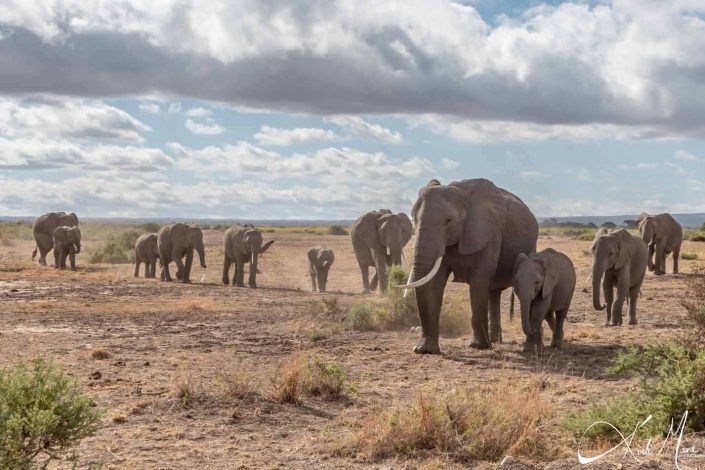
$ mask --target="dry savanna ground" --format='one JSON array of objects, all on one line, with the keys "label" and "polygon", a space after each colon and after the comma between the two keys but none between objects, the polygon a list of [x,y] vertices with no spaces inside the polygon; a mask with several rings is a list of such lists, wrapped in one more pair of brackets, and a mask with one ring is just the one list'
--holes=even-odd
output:
[{"label": "dry savanna ground", "polygon": [[[351,305],[361,302],[380,304],[379,295],[360,295],[361,285],[349,238],[284,230],[264,234],[277,240],[261,262],[257,290],[222,285],[222,231],[206,230],[207,270],[194,263],[192,284],[164,283],[154,279],[134,278],[130,264],[89,264],[86,252],[101,241],[85,240],[77,272],[61,272],[30,262],[33,241],[5,239],[0,256],[0,367],[39,356],[52,359],[78,380],[104,413],[98,434],[83,441],[75,451],[79,469],[94,461],[109,469],[358,468],[494,468],[504,455],[517,453],[540,468],[578,468],[574,441],[560,426],[565,415],[596,401],[628,393],[636,381],[603,373],[617,349],[675,335],[684,326],[685,311],[678,301],[684,297],[686,279],[698,261],[681,261],[682,275],[646,276],[637,326],[604,327],[604,313],[593,312],[589,286],[589,242],[557,237],[539,239],[540,248],[551,246],[570,255],[578,272],[578,285],[568,317],[564,349],[540,357],[522,352],[523,337],[519,320],[508,321],[508,292],[503,297],[503,343],[486,352],[468,348],[469,334],[441,337],[442,356],[421,356],[411,353],[420,333],[409,327],[356,331],[345,320]],[[451,393],[492,409],[508,408],[523,420],[540,413],[541,437],[533,436],[508,450],[492,451],[493,440],[502,441],[507,433],[528,433],[508,426],[484,431],[485,440],[475,435],[473,445],[485,445],[486,461],[452,458],[453,441],[445,443],[446,451],[389,449],[384,441],[407,430],[384,421],[404,422],[406,412],[434,396]],[[334,249],[336,256],[325,295],[310,292],[306,249],[318,244]],[[466,285],[448,283],[446,307],[469,320]],[[705,259],[705,243],[686,242],[683,250]],[[54,468],[72,468],[74,461],[58,461]],[[310,376],[325,371],[317,384]],[[422,428],[432,418],[421,416]],[[467,330],[467,321],[455,329]]]}]

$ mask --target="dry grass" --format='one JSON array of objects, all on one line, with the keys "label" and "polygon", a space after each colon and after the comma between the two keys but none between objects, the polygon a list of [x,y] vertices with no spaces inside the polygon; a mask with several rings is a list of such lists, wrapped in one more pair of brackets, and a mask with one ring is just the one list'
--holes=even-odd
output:
[{"label": "dry grass", "polygon": [[255,375],[240,365],[221,373],[218,378],[224,389],[225,396],[229,398],[242,399],[257,396],[260,385]]},{"label": "dry grass", "polygon": [[523,389],[515,383],[501,383],[474,389],[455,390],[440,396],[432,392],[420,392],[412,400],[389,411],[377,414],[369,421],[361,424],[359,432],[349,442],[341,444],[336,453],[357,455],[367,460],[376,461],[391,458],[416,458],[445,457],[457,462],[467,463],[475,461],[498,460],[508,453],[535,459],[548,460],[556,457],[561,451],[543,428],[549,415],[549,411],[538,384]]},{"label": "dry grass", "polygon": [[174,397],[183,408],[189,408],[193,403],[196,397],[196,393],[192,378],[190,375],[186,376],[180,375],[175,378],[174,383]]},{"label": "dry grass", "polygon": [[346,374],[341,367],[335,364],[326,363],[316,356],[309,356],[302,354],[296,354],[284,361],[276,367],[270,381],[271,387],[269,395],[273,400],[283,403],[300,404],[303,395],[315,396],[325,398],[337,398],[344,394]]},{"label": "dry grass", "polygon": [[305,370],[307,364],[306,359],[303,355],[297,354],[291,358],[283,362],[277,366],[271,379],[271,398],[277,402],[296,404],[300,403],[302,391],[302,380]]},{"label": "dry grass", "polygon": [[95,349],[91,352],[91,356],[93,359],[102,360],[110,358],[111,356],[108,352],[102,349]]},{"label": "dry grass", "polygon": [[441,312],[439,322],[439,326],[440,334],[447,337],[457,337],[466,335],[472,332],[471,317],[467,300],[449,299],[445,303]]},{"label": "dry grass", "polygon": [[217,309],[217,305],[212,299],[200,297],[194,297],[190,298],[184,298],[179,301],[178,306],[181,310],[201,312],[206,311],[213,311]]}]

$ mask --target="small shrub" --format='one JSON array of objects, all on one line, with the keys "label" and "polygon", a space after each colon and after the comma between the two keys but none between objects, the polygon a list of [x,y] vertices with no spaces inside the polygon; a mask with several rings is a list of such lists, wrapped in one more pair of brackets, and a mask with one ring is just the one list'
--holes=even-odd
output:
[{"label": "small shrub", "polygon": [[693,234],[692,234],[689,239],[690,241],[699,242],[705,242],[705,232],[698,232]]},{"label": "small shrub", "polygon": [[242,367],[238,367],[233,370],[221,373],[218,377],[220,382],[224,387],[226,396],[231,398],[242,399],[257,395],[257,391],[258,387],[256,379],[254,375]]},{"label": "small shrub", "polygon": [[310,395],[314,396],[337,397],[343,393],[346,375],[340,366],[323,362],[316,358],[314,358],[308,362],[308,370],[304,382],[304,390]]},{"label": "small shrub", "polygon": [[161,225],[159,223],[153,222],[150,222],[142,224],[136,226],[137,229],[144,232],[156,233],[161,229]]},{"label": "small shrub", "polygon": [[384,318],[386,316],[386,312],[382,309],[376,307],[369,303],[355,303],[350,309],[348,313],[348,322],[353,330],[362,331],[370,331],[378,329],[380,318]]},{"label": "small shrub", "polygon": [[61,370],[52,364],[39,358],[29,364],[21,363],[13,368],[0,370],[0,470],[24,470],[36,467],[36,461],[42,455],[46,457],[46,463],[74,446],[82,439],[95,434],[99,417],[91,399],[83,395],[76,382],[66,377]]},{"label": "small shrub", "polygon": [[129,230],[115,235],[111,235],[107,241],[98,249],[92,252],[90,258],[90,263],[100,263],[123,264],[129,263],[133,260],[134,254],[134,247],[137,239],[142,233],[135,230]]},{"label": "small shrub", "polygon": [[331,225],[328,230],[328,234],[331,235],[343,236],[348,235],[348,232],[345,227],[338,225]]},{"label": "small shrub", "polygon": [[[650,413],[648,404],[636,397],[627,397],[592,404],[586,409],[568,415],[563,424],[563,428],[570,432],[578,444],[584,439],[599,445],[603,443],[614,444],[622,440],[621,436],[611,427],[605,424],[595,424],[602,422],[610,423],[623,433],[626,430],[633,431],[639,424],[643,422]],[[656,420],[652,420],[637,431],[636,437],[648,437],[656,435],[664,431],[658,427]]]},{"label": "small shrub", "polygon": [[344,394],[346,374],[339,365],[327,363],[314,356],[310,357],[305,355],[297,354],[281,363],[275,370],[271,380],[272,387],[271,396],[274,400],[284,403],[297,404],[301,402],[302,395],[307,395],[328,398],[335,398]]},{"label": "small shrub", "polygon": [[341,310],[339,305],[338,298],[333,296],[326,296],[321,299],[321,301],[324,307],[324,314],[327,316],[335,316],[339,315]]},{"label": "small shrub", "polygon": [[296,354],[293,358],[280,364],[275,370],[271,379],[272,387],[272,398],[277,401],[284,403],[297,404],[300,402],[302,389],[302,380],[306,370],[307,363],[304,357]]},{"label": "small shrub", "polygon": [[698,255],[695,253],[682,252],[680,255],[680,258],[684,260],[696,260],[698,259]]},{"label": "small shrub", "polygon": [[109,353],[106,351],[102,349],[96,349],[92,351],[91,356],[93,359],[102,360],[107,359],[111,357]]},{"label": "small shrub", "polygon": [[415,294],[415,289],[410,289],[406,297],[404,297],[404,290],[394,287],[395,285],[406,284],[409,275],[398,265],[393,265],[387,269],[388,282],[387,297],[389,306],[388,311],[384,318],[385,328],[407,328],[411,326],[416,326],[420,324]]},{"label": "small shrub", "polygon": [[322,341],[328,338],[329,335],[326,331],[315,328],[313,328],[307,332],[307,336],[310,341],[315,343],[316,342]]},{"label": "small shrub", "polygon": [[472,331],[471,320],[471,316],[464,302],[449,302],[443,306],[440,316],[439,323],[439,330],[441,335],[452,337],[456,337],[466,335]]},{"label": "small shrub", "polygon": [[524,391],[515,385],[499,384],[489,387],[453,391],[444,395],[419,393],[413,400],[389,411],[377,414],[369,422],[361,423],[360,430],[350,443],[341,445],[340,453],[360,454],[370,460],[375,461],[398,457],[407,458],[427,458],[434,455],[442,455],[458,462],[468,463],[478,460],[496,460],[509,453],[550,460],[557,455],[558,450],[542,428],[547,415],[545,403],[537,386]]},{"label": "small shrub", "polygon": [[184,377],[179,376],[174,380],[174,396],[183,408],[188,408],[192,405],[196,395],[194,387],[190,376]]}]

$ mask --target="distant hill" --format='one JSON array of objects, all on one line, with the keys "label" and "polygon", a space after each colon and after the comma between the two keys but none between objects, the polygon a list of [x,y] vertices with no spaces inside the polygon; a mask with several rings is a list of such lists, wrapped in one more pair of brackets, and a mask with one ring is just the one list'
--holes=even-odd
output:
[{"label": "distant hill", "polygon": [[[606,216],[585,216],[563,217],[538,217],[539,222],[548,219],[554,219],[559,222],[577,222],[585,224],[592,223],[599,227],[606,222],[612,222],[619,226],[623,224],[625,220],[635,220],[639,214],[632,214],[630,215]],[[705,213],[692,213],[690,214],[672,214],[675,219],[685,228],[700,228],[705,222]]]}]

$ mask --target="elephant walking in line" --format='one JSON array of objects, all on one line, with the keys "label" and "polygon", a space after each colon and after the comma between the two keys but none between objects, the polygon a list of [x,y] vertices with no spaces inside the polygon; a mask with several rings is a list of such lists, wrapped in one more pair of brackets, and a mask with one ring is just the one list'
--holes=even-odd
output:
[{"label": "elephant walking in line", "polygon": [[235,269],[232,284],[238,287],[244,287],[244,265],[250,263],[248,284],[250,288],[257,288],[256,277],[258,270],[258,257],[268,249],[275,241],[271,240],[263,244],[262,232],[249,224],[245,225],[235,225],[227,229],[224,236],[224,256],[223,275],[222,280],[225,285],[229,284],[229,274],[230,266],[234,263]]},{"label": "elephant walking in line", "polygon": [[433,179],[420,192],[412,211],[416,227],[415,259],[408,284],[399,287],[416,289],[416,297],[422,328],[422,336],[414,350],[418,353],[439,353],[439,317],[445,287],[450,274],[454,274],[454,282],[469,283],[473,336],[472,347],[483,349],[490,348],[492,342],[501,341],[500,302],[502,290],[511,286],[514,265],[518,255],[535,253],[538,234],[538,223],[528,207],[516,196],[485,179],[470,179],[443,185]]},{"label": "elephant walking in line", "polygon": [[[594,241],[592,248],[593,261],[592,272],[593,305],[596,311],[606,309],[606,325],[622,325],[622,311],[625,298],[629,301],[630,326],[637,324],[636,309],[641,286],[644,279],[648,261],[648,251],[646,245],[641,238],[631,235],[625,228],[601,236]],[[601,280],[606,304],[601,306],[600,299],[600,286]],[[615,286],[617,291],[616,301],[614,297]]]},{"label": "elephant walking in line", "polygon": [[[182,223],[177,223],[172,225],[168,225],[161,228],[157,235],[157,243],[160,261],[162,265],[161,276],[161,281],[171,282],[172,280],[169,271],[169,263],[173,261],[177,266],[176,278],[185,283],[190,283],[190,276],[194,253],[194,250],[198,252],[202,268],[206,268],[204,247],[203,240],[203,234],[200,228],[195,225],[189,225]],[[185,264],[183,259],[185,256]]]},{"label": "elephant walking in line", "polygon": [[326,292],[327,279],[330,268],[334,261],[334,252],[330,249],[319,247],[312,247],[308,252],[309,268],[309,272],[311,279],[313,293],[317,290],[322,293]]},{"label": "elephant walking in line", "polygon": [[[413,233],[413,228],[410,220],[405,213],[394,214],[388,210],[383,209],[379,211],[371,211],[358,218],[352,226],[350,230],[353,248],[361,272],[363,288],[363,293],[368,293],[377,289],[378,284],[381,292],[386,292],[387,285],[386,267],[395,264],[401,264],[403,247],[409,242]],[[370,283],[369,276],[369,267],[375,267],[375,273]]]},{"label": "elephant walking in line", "polygon": [[158,241],[158,236],[154,233],[147,233],[140,236],[135,243],[135,266],[134,277],[139,277],[139,270],[141,262],[145,264],[145,278],[156,278],[156,265],[159,258]]},{"label": "elephant walking in line", "polygon": [[543,346],[542,330],[541,325],[544,319],[549,323],[552,333],[551,347],[558,348],[562,347],[563,333],[563,326],[570,306],[576,283],[576,274],[573,264],[569,258],[564,254],[549,248],[540,252],[528,255],[521,253],[517,258],[514,269],[513,282],[513,287],[520,301],[521,311],[522,328],[526,337],[526,349],[534,349],[540,353]]},{"label": "elephant walking in line", "polygon": [[69,258],[72,272],[76,270],[75,255],[81,252],[81,233],[79,227],[60,226],[55,229],[53,233],[53,241],[55,264],[55,268],[64,270],[66,267],[66,258]]},{"label": "elephant walking in line", "polygon": [[60,226],[74,227],[79,225],[78,219],[75,213],[66,214],[65,212],[49,212],[37,218],[33,227],[33,232],[36,243],[36,246],[32,254],[32,259],[34,259],[38,250],[40,255],[38,262],[43,266],[47,266],[46,257],[53,248],[53,234],[56,228]]},{"label": "elephant walking in line", "polygon": [[666,258],[669,254],[673,253],[673,273],[678,274],[678,268],[679,258],[683,235],[683,230],[681,225],[668,213],[659,214],[654,216],[643,213],[638,218],[638,225],[643,241],[648,245],[648,270],[658,275],[666,274]]}]

